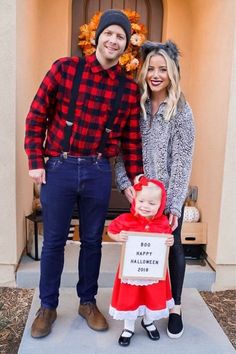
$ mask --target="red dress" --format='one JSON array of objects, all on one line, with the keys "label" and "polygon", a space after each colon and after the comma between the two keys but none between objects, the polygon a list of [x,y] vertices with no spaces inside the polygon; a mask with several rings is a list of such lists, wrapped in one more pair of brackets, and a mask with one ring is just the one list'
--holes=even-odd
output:
[{"label": "red dress", "polygon": [[[124,282],[118,277],[119,271],[118,267],[114,284],[111,303],[109,311],[110,315],[115,319],[125,320],[126,319],[135,320],[137,317],[147,315],[150,319],[155,320],[169,316],[169,309],[174,306],[174,301],[172,297],[168,271],[166,274],[166,279],[147,285],[132,285]],[[151,220],[139,215],[135,215],[134,208],[132,204],[131,213],[122,214],[111,222],[111,223],[108,227],[108,231],[114,234],[119,234],[122,230],[127,231],[138,231],[164,233],[171,234],[172,231],[169,225],[167,217],[163,215],[164,201],[157,214]]]}]

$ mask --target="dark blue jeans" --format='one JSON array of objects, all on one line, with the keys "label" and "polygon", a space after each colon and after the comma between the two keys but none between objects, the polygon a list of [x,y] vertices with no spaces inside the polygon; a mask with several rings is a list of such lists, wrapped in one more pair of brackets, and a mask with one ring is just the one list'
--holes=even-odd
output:
[{"label": "dark blue jeans", "polygon": [[104,158],[98,159],[95,157],[69,157],[65,160],[62,156],[49,159],[46,164],[46,184],[41,187],[41,199],[43,215],[44,233],[44,237],[41,258],[40,293],[41,305],[48,308],[56,308],[58,305],[59,291],[61,276],[64,264],[64,248],[67,238],[73,210],[76,202],[78,203],[79,217],[79,229],[81,244],[78,268],[79,274],[79,280],[77,284],[77,293],[80,298],[80,303],[89,302],[95,302],[98,286],[97,282],[99,273],[101,258],[101,246],[103,229],[110,196],[111,184],[111,168],[108,160]]}]

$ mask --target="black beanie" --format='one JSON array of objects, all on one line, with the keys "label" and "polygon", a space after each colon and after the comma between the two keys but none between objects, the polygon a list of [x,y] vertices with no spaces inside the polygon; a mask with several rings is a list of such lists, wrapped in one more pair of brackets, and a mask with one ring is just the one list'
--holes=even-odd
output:
[{"label": "black beanie", "polygon": [[131,26],[130,22],[128,18],[122,11],[118,10],[110,9],[112,10],[107,10],[103,13],[101,17],[96,31],[95,40],[96,46],[98,43],[98,39],[100,35],[104,30],[106,28],[110,26],[111,25],[117,25],[121,27],[122,27],[126,34],[126,45],[125,49],[127,49],[130,40],[131,34]]}]

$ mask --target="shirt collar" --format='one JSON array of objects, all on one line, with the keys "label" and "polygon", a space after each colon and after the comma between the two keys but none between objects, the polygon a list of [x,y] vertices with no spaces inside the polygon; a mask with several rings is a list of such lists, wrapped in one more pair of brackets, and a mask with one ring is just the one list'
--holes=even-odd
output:
[{"label": "shirt collar", "polygon": [[93,54],[86,57],[86,62],[90,64],[91,68],[91,70],[93,73],[97,73],[102,72],[107,75],[113,80],[120,74],[121,70],[121,68],[119,64],[117,64],[110,68],[105,70],[101,65],[97,59],[95,54]]},{"label": "shirt collar", "polygon": [[[151,99],[148,97],[145,103],[145,107],[147,114],[152,115],[151,110]],[[157,112],[155,113],[158,114],[163,114],[163,113],[165,109],[165,107],[167,103],[167,99],[165,100],[161,103]]]}]

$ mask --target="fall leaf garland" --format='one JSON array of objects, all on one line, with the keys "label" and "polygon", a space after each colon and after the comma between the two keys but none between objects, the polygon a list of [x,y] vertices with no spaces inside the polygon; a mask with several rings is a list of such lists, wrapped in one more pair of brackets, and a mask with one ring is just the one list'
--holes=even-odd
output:
[{"label": "fall leaf garland", "polygon": [[[136,71],[140,67],[139,49],[140,47],[146,39],[147,30],[145,25],[139,23],[140,15],[136,11],[128,10],[123,10],[124,14],[128,17],[131,23],[131,36],[129,45],[127,49],[124,53],[119,60],[120,65],[125,68],[126,71],[131,73]],[[85,24],[80,27],[79,41],[78,44],[81,48],[84,55],[89,55],[94,53],[96,49],[95,44],[95,35],[96,31],[102,12],[97,12],[92,18],[88,24]]]}]

